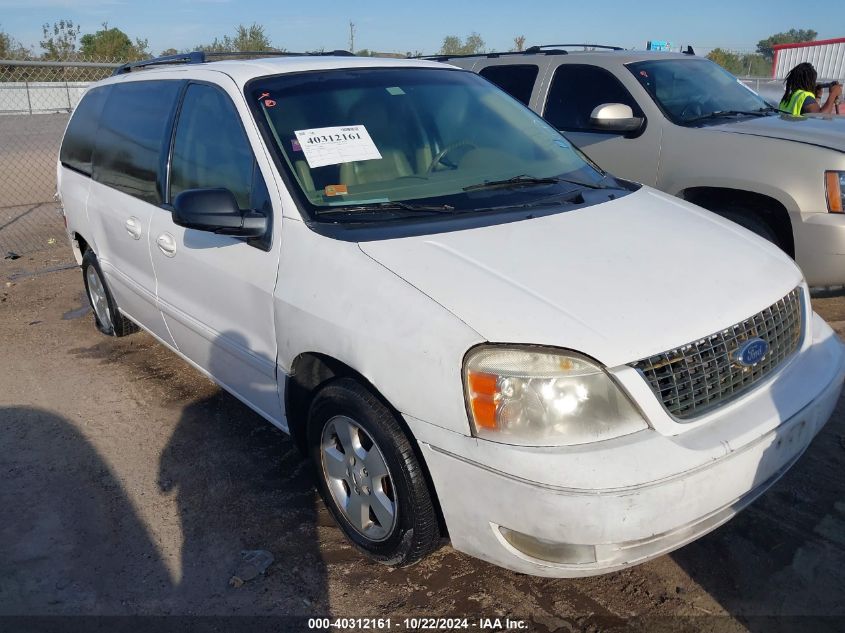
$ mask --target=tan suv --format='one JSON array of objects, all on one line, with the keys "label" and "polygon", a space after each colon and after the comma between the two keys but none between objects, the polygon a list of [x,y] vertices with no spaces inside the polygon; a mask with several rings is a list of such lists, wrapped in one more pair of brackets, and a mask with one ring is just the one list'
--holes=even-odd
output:
[{"label": "tan suv", "polygon": [[845,120],[824,116],[795,118],[783,115],[715,63],[692,54],[644,52],[589,45],[556,45],[530,48],[523,53],[493,53],[477,56],[435,58],[481,74],[545,117],[600,166],[614,174],[655,187],[709,209],[776,243],[797,261],[811,286],[845,284]]}]

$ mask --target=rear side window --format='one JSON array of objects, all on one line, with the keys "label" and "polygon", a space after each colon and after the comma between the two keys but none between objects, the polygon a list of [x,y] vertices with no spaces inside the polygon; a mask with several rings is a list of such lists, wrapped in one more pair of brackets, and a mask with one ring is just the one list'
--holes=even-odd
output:
[{"label": "rear side window", "polygon": [[191,84],[186,91],[177,126],[171,162],[170,191],[171,199],[184,190],[203,188],[226,188],[233,193],[242,209],[251,208],[250,197],[253,180],[254,158],[237,110],[228,96],[220,89],[204,84]]},{"label": "rear side window", "polygon": [[556,70],[550,87],[545,109],[544,118],[560,130],[569,131],[594,131],[590,124],[590,116],[595,107],[608,103],[622,103],[631,107],[635,116],[639,117],[643,116],[641,109],[625,87],[607,70],[591,65],[562,64]]},{"label": "rear side window", "polygon": [[99,121],[109,89],[108,87],[100,87],[87,92],[75,109],[67,128],[63,141],[60,153],[60,160],[63,165],[86,175],[90,176],[93,150],[96,139]]},{"label": "rear side window", "polygon": [[528,105],[539,70],[538,65],[525,64],[521,65],[497,65],[489,66],[481,70],[479,74],[498,86],[523,103]]},{"label": "rear side window", "polygon": [[171,116],[182,84],[178,81],[137,81],[112,86],[102,112],[93,161],[93,176],[95,180],[130,195],[150,203],[157,204],[161,202],[157,181],[161,153],[169,138]]}]

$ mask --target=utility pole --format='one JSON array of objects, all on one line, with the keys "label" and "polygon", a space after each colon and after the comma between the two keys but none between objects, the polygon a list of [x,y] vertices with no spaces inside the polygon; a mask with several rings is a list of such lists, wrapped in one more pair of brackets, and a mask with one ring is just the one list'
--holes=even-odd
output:
[{"label": "utility pole", "polygon": [[355,25],[351,20],[349,23],[349,46],[348,50],[353,53],[355,52],[354,44],[355,34]]}]

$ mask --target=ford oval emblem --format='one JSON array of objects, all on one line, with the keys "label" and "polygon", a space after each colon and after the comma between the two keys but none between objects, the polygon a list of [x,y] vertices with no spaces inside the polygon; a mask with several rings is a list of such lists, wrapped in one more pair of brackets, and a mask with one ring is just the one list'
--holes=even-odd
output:
[{"label": "ford oval emblem", "polygon": [[762,361],[765,357],[769,350],[769,344],[764,340],[758,337],[746,340],[741,344],[734,353],[734,360],[737,365],[744,367],[751,367]]}]

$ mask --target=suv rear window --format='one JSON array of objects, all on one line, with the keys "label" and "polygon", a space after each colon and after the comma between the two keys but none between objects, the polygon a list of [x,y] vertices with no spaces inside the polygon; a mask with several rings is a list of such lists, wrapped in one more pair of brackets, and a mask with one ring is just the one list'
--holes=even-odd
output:
[{"label": "suv rear window", "polygon": [[148,202],[156,204],[161,202],[157,181],[162,147],[169,141],[170,123],[175,104],[183,83],[179,81],[156,80],[152,81],[136,81],[110,86],[108,97],[102,112],[93,159],[93,176],[96,181]]},{"label": "suv rear window", "polygon": [[108,93],[108,87],[100,87],[87,92],[75,109],[67,128],[60,152],[60,160],[63,165],[90,177],[92,156],[100,118]]},{"label": "suv rear window", "polygon": [[556,69],[549,91],[543,117],[559,130],[570,131],[586,131],[595,132],[590,123],[591,114],[595,107],[609,103],[620,103],[630,106],[636,118],[644,116],[641,109],[625,87],[607,70],[595,66],[576,64],[562,64]]},{"label": "suv rear window", "polygon": [[539,69],[537,65],[527,64],[519,65],[493,65],[482,69],[479,74],[498,86],[528,106]]}]

